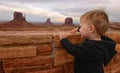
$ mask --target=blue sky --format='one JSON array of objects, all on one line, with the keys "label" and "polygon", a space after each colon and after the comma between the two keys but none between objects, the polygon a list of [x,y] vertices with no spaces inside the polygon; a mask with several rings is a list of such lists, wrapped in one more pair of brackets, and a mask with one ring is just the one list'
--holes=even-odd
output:
[{"label": "blue sky", "polygon": [[74,23],[79,23],[80,16],[87,11],[94,9],[98,9],[100,8],[105,9],[109,16],[109,20],[113,22],[119,22],[120,20],[120,0],[0,0],[0,21],[4,20],[9,21],[13,19],[13,13],[14,11],[23,12],[21,13],[25,14],[27,21],[41,22],[45,22],[47,18],[51,18],[51,20],[53,23],[58,22],[64,23],[65,18],[68,17],[72,17],[74,21]]}]

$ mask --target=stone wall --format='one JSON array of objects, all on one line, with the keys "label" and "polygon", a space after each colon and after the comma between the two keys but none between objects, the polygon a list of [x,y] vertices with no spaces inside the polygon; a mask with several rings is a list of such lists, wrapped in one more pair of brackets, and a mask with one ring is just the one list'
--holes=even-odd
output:
[{"label": "stone wall", "polygon": [[[60,42],[59,37],[57,34],[22,34],[17,34],[11,33],[13,34],[6,34],[0,35],[0,73],[74,73],[73,70],[74,58],[65,51],[61,46],[59,42]],[[107,67],[103,68],[105,69],[105,73],[120,73],[120,66],[119,68],[120,62],[120,33],[107,33],[106,35],[110,37],[116,41],[117,43],[116,49],[118,53],[114,57]],[[82,39],[80,37],[80,35],[69,35],[68,38],[72,43],[77,43],[82,41]]]}]

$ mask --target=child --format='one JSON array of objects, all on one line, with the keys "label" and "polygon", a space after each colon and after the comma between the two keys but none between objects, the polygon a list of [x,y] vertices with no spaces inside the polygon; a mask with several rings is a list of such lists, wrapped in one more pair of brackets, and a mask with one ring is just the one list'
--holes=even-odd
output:
[{"label": "child", "polygon": [[106,31],[107,31],[109,24],[108,16],[107,15],[104,11],[100,10],[92,10],[88,12],[87,12],[81,16],[80,21],[80,25],[79,29],[76,28],[71,31],[72,33],[76,33],[75,32],[79,31],[79,34],[80,32],[81,37],[85,39],[85,41],[84,41],[80,44],[72,44],[66,37],[68,36],[65,34],[61,34],[59,35],[61,40],[61,44],[65,50],[69,53],[74,56],[75,60],[74,71],[76,73],[104,73],[103,67],[103,63],[105,67],[108,64],[112,58],[116,53],[115,48],[116,42],[111,39],[105,36],[103,36]]}]

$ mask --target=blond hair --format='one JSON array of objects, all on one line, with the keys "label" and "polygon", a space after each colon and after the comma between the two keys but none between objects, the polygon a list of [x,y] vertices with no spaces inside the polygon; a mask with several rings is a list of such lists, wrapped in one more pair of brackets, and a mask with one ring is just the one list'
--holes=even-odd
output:
[{"label": "blond hair", "polygon": [[109,25],[109,21],[108,16],[105,11],[97,9],[96,10],[92,10],[88,12],[87,12],[81,16],[80,21],[81,22],[83,20],[89,24],[93,24],[94,25],[96,29],[98,34],[103,35],[108,29]]}]

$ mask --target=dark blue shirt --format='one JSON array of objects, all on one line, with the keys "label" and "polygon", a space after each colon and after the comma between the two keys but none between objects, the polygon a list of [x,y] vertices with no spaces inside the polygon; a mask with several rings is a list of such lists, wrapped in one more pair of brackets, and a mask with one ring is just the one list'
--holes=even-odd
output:
[{"label": "dark blue shirt", "polygon": [[103,36],[101,38],[102,40],[101,41],[89,40],[86,39],[83,43],[79,44],[80,43],[76,44],[72,44],[67,38],[63,38],[61,41],[61,44],[66,51],[70,54],[74,56],[75,60],[75,62],[74,69],[75,73],[104,73],[103,68],[103,63],[105,67],[106,66],[115,54],[116,53],[115,48],[116,42],[111,39],[107,37]]}]

